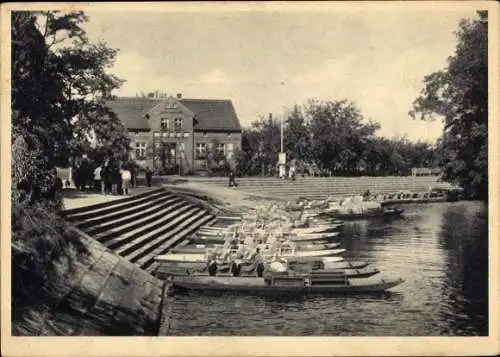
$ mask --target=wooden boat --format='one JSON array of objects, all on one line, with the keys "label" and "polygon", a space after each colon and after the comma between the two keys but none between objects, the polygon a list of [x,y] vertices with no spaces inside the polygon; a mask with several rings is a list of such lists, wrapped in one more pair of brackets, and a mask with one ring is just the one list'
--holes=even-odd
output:
[{"label": "wooden boat", "polygon": [[306,262],[296,259],[288,258],[287,260],[290,268],[294,270],[294,265],[299,264],[310,264],[311,270],[333,270],[356,269],[361,269],[367,267],[369,263],[362,261],[341,260],[339,261],[328,261],[323,258],[321,258],[314,260],[310,260]]},{"label": "wooden boat", "polygon": [[[364,267],[366,268],[354,269],[328,269],[330,270],[321,269],[312,270],[309,264],[295,265],[291,270],[303,273],[310,273],[313,277],[333,273],[333,274],[344,273],[349,278],[366,278],[380,273],[379,269]],[[207,276],[208,274],[206,264],[197,264],[171,263],[170,264],[164,263],[156,271],[160,278],[164,279],[170,275],[188,275]],[[243,264],[241,272],[241,276],[256,276],[255,268],[253,265]],[[218,266],[217,276],[231,276],[229,263]]]},{"label": "wooden boat", "polygon": [[[216,245],[204,244],[193,244],[180,247],[175,247],[170,250],[171,253],[180,254],[201,254],[205,253],[207,249],[212,249],[216,248]],[[300,251],[308,251],[321,250],[334,249],[339,247],[342,243],[325,243],[319,244],[305,243],[299,241],[296,245],[296,249]]]},{"label": "wooden boat", "polygon": [[302,242],[308,241],[329,240],[337,238],[341,238],[341,236],[339,236],[339,232],[328,232],[326,233],[316,233],[297,235],[292,235],[288,236],[287,234],[287,239],[288,239],[295,242],[303,241]]},{"label": "wooden boat", "polygon": [[384,208],[382,209],[372,210],[368,210],[360,212],[348,211],[329,210],[325,212],[325,213],[331,216],[341,218],[345,220],[360,219],[378,217],[391,217],[400,216],[405,210],[398,208]]},{"label": "wooden boat", "polygon": [[201,244],[205,245],[214,244],[219,244],[221,245],[225,243],[225,238],[221,237],[213,237],[195,236],[191,236],[186,238],[193,244]]},{"label": "wooden boat", "polygon": [[[341,271],[349,277],[368,277],[379,273],[378,269],[369,268],[368,263],[361,261],[344,261],[325,263],[318,261],[294,261],[288,260],[288,265],[284,268],[292,271],[307,272],[311,274],[329,272],[337,272]],[[163,276],[174,274],[179,274],[184,275],[188,273],[207,273],[207,262],[201,262],[161,261],[156,271]],[[249,261],[242,261],[242,265],[241,276],[256,276],[254,263]],[[218,262],[218,274],[230,273],[231,262]]]},{"label": "wooden boat", "polygon": [[333,249],[337,248],[342,244],[340,243],[321,243],[317,244],[298,241],[299,242],[295,242],[296,244],[296,249],[299,250],[316,250],[329,249]]},{"label": "wooden boat", "polygon": [[393,279],[387,280],[381,279],[374,282],[367,281],[366,279],[349,279],[343,274],[339,274],[335,276],[330,275],[324,279],[318,278],[314,279],[309,275],[300,275],[272,275],[264,277],[237,277],[215,276],[173,276],[169,278],[168,285],[172,292],[185,290],[189,291],[235,293],[273,295],[294,294],[329,293],[368,293],[381,292],[403,283],[404,279]]},{"label": "wooden boat", "polygon": [[324,233],[340,229],[343,225],[344,224],[327,224],[323,225],[320,225],[302,228],[294,228],[290,229],[290,233],[299,235],[306,234]]},{"label": "wooden boat", "polygon": [[[279,255],[286,259],[291,258],[302,261],[309,260],[313,260],[319,257],[328,257],[330,262],[342,261],[344,259],[341,257],[331,255],[339,255],[344,253],[347,251],[344,249],[329,249],[331,250],[308,251],[285,251]],[[157,256],[154,258],[158,261],[179,262],[206,262],[208,257],[207,258],[207,254],[196,253],[192,254],[184,254],[169,253]],[[272,256],[270,254],[266,254],[264,251],[262,254],[264,258]]]}]

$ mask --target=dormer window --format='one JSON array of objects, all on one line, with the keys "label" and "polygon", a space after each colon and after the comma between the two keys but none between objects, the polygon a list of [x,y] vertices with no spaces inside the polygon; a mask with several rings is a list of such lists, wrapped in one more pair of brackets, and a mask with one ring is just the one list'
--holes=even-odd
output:
[{"label": "dormer window", "polygon": [[165,104],[165,109],[177,109],[178,107],[177,103],[175,102],[168,102],[166,103]]}]

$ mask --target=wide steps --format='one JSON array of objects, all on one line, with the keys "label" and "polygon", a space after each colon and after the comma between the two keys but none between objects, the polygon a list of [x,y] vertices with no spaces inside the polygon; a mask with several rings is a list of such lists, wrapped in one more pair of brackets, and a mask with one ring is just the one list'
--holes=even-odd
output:
[{"label": "wide steps", "polygon": [[147,205],[141,205],[135,208],[130,208],[123,211],[85,221],[77,224],[77,227],[81,229],[86,229],[89,234],[97,234],[113,228],[117,226],[125,225],[132,222],[137,221],[164,208],[169,207],[183,200],[173,195],[169,195],[156,200],[155,200]]},{"label": "wide steps", "polygon": [[77,208],[63,212],[64,218],[114,252],[141,267],[150,269],[154,262],[154,257],[159,254],[164,254],[173,246],[180,243],[189,235],[194,233],[202,226],[209,225],[215,223],[216,219],[209,209],[196,202],[161,188],[135,195],[86,207]]},{"label": "wide steps", "polygon": [[176,212],[167,216],[166,218],[156,222],[150,226],[125,237],[119,241],[114,241],[110,242],[109,247],[115,250],[116,253],[124,256],[128,254],[132,251],[166,233],[170,230],[175,228],[179,224],[190,217],[202,209],[193,205],[184,206],[181,212]]},{"label": "wide steps", "polygon": [[99,241],[108,245],[108,247],[112,248],[118,244],[127,242],[127,241],[139,236],[144,232],[147,231],[153,227],[166,223],[170,218],[174,217],[190,207],[188,202],[183,201],[179,201],[168,207],[160,210],[156,213],[146,218],[133,221],[133,222],[110,229],[93,236]]},{"label": "wide steps", "polygon": [[186,220],[183,224],[177,226],[172,231],[156,240],[155,243],[149,244],[134,252],[135,254],[125,257],[143,268],[147,268],[154,260],[154,257],[165,253],[188,235],[196,231],[199,226],[212,219],[212,215],[207,215],[208,211],[204,210]]},{"label": "wide steps", "polygon": [[163,189],[156,189],[148,192],[111,201],[101,203],[89,206],[66,210],[63,213],[64,219],[71,222],[76,221],[81,221],[90,219],[96,216],[104,215],[110,213],[119,211],[126,208],[132,207],[158,197],[164,196],[167,192]]},{"label": "wide steps", "polygon": [[[329,196],[339,197],[348,196],[356,193],[360,194],[367,190],[376,193],[382,194],[393,193],[400,190],[407,190],[426,191],[429,186],[447,188],[452,186],[447,183],[438,182],[436,177],[414,177],[337,177],[315,178],[299,178],[295,181],[281,180],[276,178],[262,177],[240,178],[237,180],[238,186],[237,190],[257,195],[262,197],[267,196],[281,198],[289,200],[301,197],[316,198],[320,199]],[[217,186],[227,186],[227,180],[223,178],[211,178],[209,179],[195,179],[192,181]]]}]

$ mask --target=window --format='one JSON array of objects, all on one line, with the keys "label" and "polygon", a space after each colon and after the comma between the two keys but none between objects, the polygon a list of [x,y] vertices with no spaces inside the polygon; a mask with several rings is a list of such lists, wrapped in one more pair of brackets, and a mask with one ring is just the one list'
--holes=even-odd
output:
[{"label": "window", "polygon": [[204,158],[206,153],[207,147],[206,143],[197,143],[196,146],[196,157],[197,159],[201,159]]},{"label": "window", "polygon": [[231,159],[233,155],[233,145],[232,143],[228,143],[227,146],[227,151],[226,155],[228,159]]},{"label": "window", "polygon": [[203,132],[203,137],[206,137],[207,135],[207,133],[205,132]]},{"label": "window", "polygon": [[231,133],[229,132],[225,135],[227,135],[227,137],[231,137]]},{"label": "window", "polygon": [[217,145],[216,152],[218,156],[224,156],[225,154],[225,145],[224,143],[220,143]]},{"label": "window", "polygon": [[174,125],[174,130],[178,132],[182,131],[182,129],[183,119],[181,118],[175,118]]},{"label": "window", "polygon": [[136,142],[135,145],[135,155],[136,159],[140,160],[144,160],[146,157],[146,143],[144,142]]},{"label": "window", "polygon": [[173,102],[174,103],[167,102],[165,105],[165,109],[176,109],[178,108],[177,103]]},{"label": "window", "polygon": [[166,131],[169,130],[169,122],[167,118],[161,118],[161,129],[162,131]]}]

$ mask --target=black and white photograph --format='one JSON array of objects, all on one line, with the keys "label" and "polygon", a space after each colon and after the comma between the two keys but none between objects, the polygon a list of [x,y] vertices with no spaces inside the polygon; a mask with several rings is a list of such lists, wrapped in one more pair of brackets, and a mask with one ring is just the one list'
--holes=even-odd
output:
[{"label": "black and white photograph", "polygon": [[[253,347],[218,349],[209,337],[298,337],[287,346],[277,347],[276,354],[317,354],[312,343],[298,345],[301,337],[338,338],[328,348],[328,355],[351,354],[337,349],[345,337],[441,337],[439,344],[413,342],[412,350],[393,346],[386,354],[499,353],[497,298],[498,242],[493,215],[498,208],[493,170],[498,153],[492,107],[498,55],[491,52],[498,27],[498,4],[494,2],[336,2],[182,2],[162,3],[12,4],[2,8],[2,53],[10,65],[2,69],[2,119],[2,256],[10,258],[2,266],[2,299],[8,294],[10,303],[2,305],[2,337],[189,337],[206,338],[208,348],[191,354],[250,355]],[[350,344],[354,355],[383,354],[381,347]],[[462,347],[446,342],[451,337],[482,337]],[[481,341],[490,343],[488,349],[478,349]],[[155,353],[174,353],[157,348]]]}]

